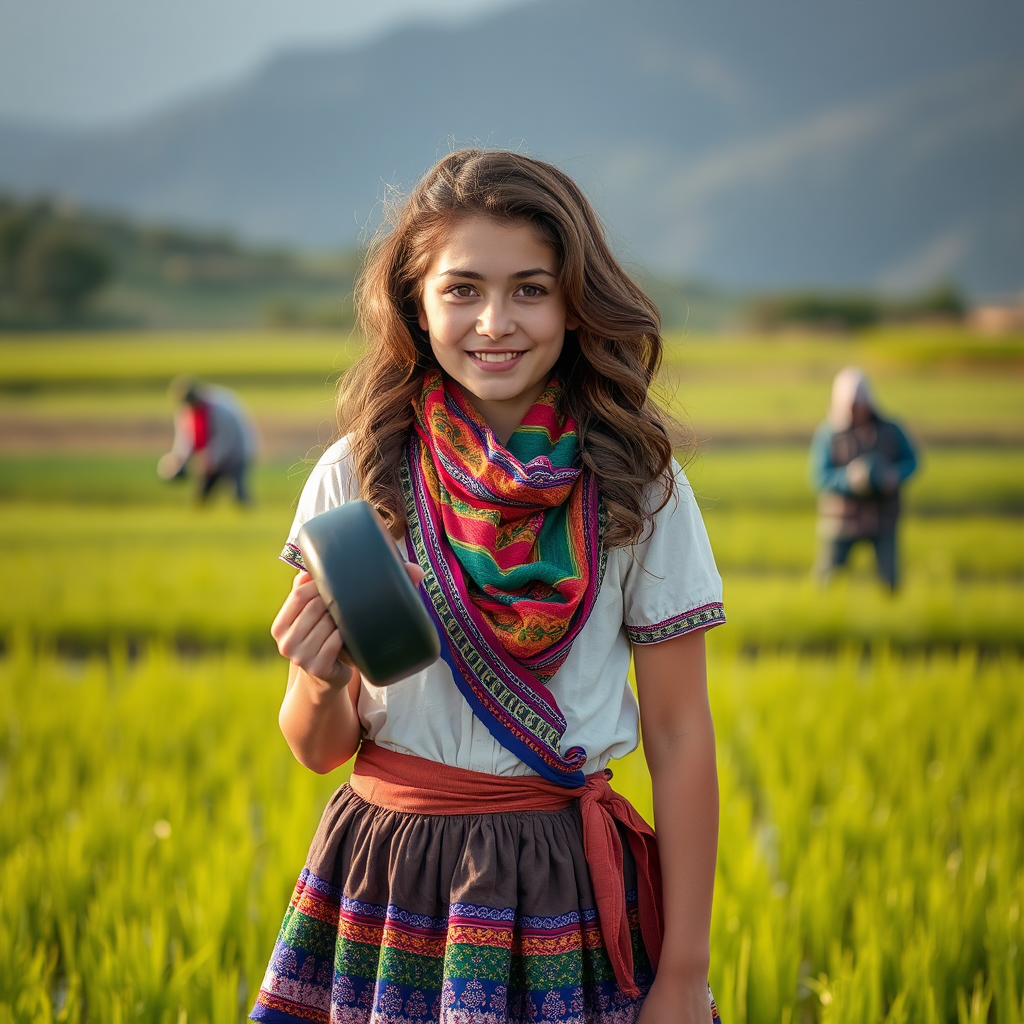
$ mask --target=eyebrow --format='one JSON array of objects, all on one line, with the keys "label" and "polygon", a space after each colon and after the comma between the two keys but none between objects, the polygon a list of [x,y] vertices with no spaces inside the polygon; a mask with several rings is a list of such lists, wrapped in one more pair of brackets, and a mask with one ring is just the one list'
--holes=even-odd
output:
[{"label": "eyebrow", "polygon": [[[557,275],[542,267],[537,267],[516,272],[511,275],[511,280],[520,280],[536,276],[546,276],[556,279]],[[443,272],[438,276],[445,277],[462,277],[474,280],[485,280],[484,275],[472,270],[453,268]]]}]

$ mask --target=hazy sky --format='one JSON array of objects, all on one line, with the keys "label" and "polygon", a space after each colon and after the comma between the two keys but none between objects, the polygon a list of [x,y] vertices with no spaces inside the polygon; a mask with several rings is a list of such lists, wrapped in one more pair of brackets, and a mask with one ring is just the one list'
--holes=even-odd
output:
[{"label": "hazy sky", "polygon": [[67,126],[93,126],[133,119],[175,99],[237,78],[276,51],[294,45],[326,45],[355,42],[412,19],[456,19],[481,15],[523,0],[0,0],[0,117]]}]

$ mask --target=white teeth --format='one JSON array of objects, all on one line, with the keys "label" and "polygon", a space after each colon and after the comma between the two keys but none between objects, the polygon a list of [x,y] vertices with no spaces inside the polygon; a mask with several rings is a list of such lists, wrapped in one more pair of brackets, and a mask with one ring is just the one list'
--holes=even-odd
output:
[{"label": "white teeth", "polygon": [[521,353],[517,352],[508,352],[504,353],[490,352],[473,352],[473,356],[481,361],[490,362],[506,362],[518,357]]}]

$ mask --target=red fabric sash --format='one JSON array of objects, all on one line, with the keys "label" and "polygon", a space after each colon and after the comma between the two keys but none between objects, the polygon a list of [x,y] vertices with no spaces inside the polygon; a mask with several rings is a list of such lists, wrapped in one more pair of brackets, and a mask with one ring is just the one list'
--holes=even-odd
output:
[{"label": "red fabric sash", "polygon": [[578,798],[583,822],[584,850],[596,900],[602,938],[619,986],[632,999],[640,994],[633,977],[633,961],[623,881],[622,848],[617,823],[623,827],[637,867],[638,898],[641,932],[652,967],[657,970],[663,935],[660,868],[654,832],[626,799],[612,790],[608,781],[612,773],[607,770],[589,775],[582,789],[571,790],[537,776],[497,776],[455,767],[407,754],[399,754],[365,740],[359,751],[349,783],[353,791],[368,803],[402,812],[433,815],[484,814],[514,811],[561,810]]}]

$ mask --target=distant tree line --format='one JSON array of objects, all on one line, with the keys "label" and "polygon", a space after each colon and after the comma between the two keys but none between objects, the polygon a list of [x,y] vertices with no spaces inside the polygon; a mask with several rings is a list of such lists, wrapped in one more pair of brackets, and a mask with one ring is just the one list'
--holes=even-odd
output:
[{"label": "distant tree line", "polygon": [[0,197],[0,316],[5,320],[75,320],[80,316],[85,305],[113,276],[113,263],[107,252],[91,238],[74,216],[64,213],[53,203],[46,201],[20,202]]},{"label": "distant tree line", "polygon": [[282,248],[249,246],[224,233],[158,224],[140,224],[127,217],[71,208],[48,198],[26,199],[0,195],[0,327],[13,328],[86,325],[123,326],[163,326],[167,310],[186,311],[192,325],[254,326],[263,322],[319,327],[351,326],[351,290],[357,259],[355,253],[305,254]]},{"label": "distant tree line", "polygon": [[767,330],[794,327],[817,331],[849,332],[866,328],[883,322],[930,321],[960,322],[967,311],[967,299],[955,284],[946,282],[913,296],[900,299],[888,298],[871,293],[831,292],[810,290],[758,296],[750,300],[746,307],[746,318],[754,329]]},{"label": "distant tree line", "polygon": [[[350,330],[353,325],[352,288],[359,260],[356,253],[315,254],[246,245],[225,234],[182,227],[138,223],[126,217],[73,209],[47,198],[22,199],[0,195],[0,327],[39,327],[102,323],[106,326],[164,326],[169,312],[193,326],[254,326],[261,323],[280,329]],[[966,311],[965,297],[954,284],[943,284],[908,299],[887,299],[876,294],[809,290],[760,295],[749,299],[692,282],[675,284],[647,281],[669,327],[707,319],[734,323],[739,312],[750,327],[767,332],[794,327],[816,332],[849,332],[892,320],[960,320]]]}]

